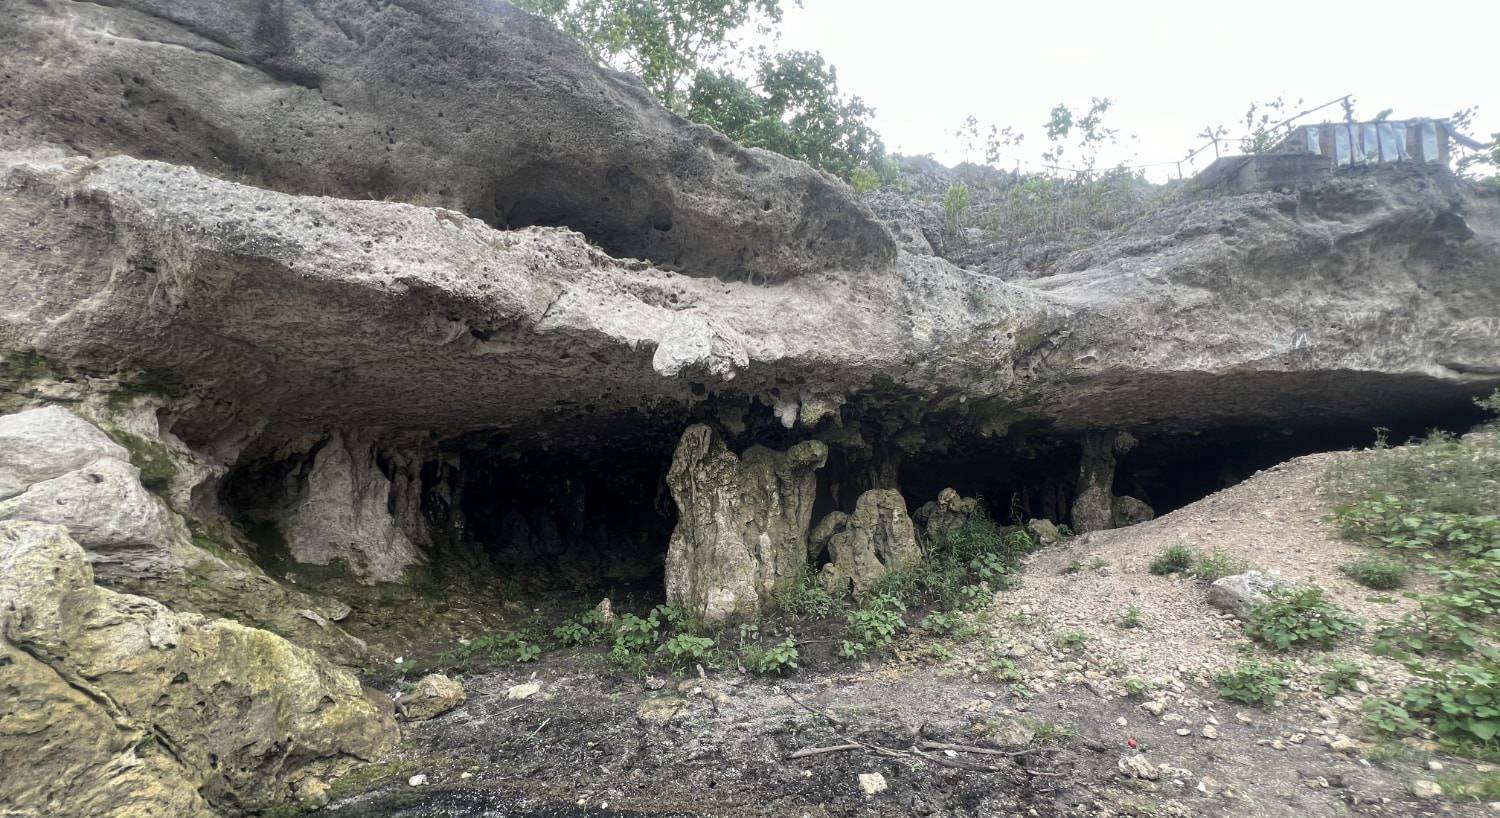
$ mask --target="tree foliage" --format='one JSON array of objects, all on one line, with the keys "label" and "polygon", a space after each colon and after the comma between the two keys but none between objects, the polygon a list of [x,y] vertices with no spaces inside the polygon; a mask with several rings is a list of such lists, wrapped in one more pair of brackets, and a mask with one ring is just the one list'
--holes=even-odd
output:
[{"label": "tree foliage", "polygon": [[874,112],[859,97],[840,94],[835,68],[817,53],[802,51],[773,53],[760,49],[741,51],[738,38],[748,30],[769,34],[782,19],[782,0],[517,0],[520,7],[547,19],[578,40],[601,63],[636,73],[665,106],[688,118],[719,130],[741,144],[775,151],[850,180],[861,169],[877,168],[884,149],[870,122]]}]

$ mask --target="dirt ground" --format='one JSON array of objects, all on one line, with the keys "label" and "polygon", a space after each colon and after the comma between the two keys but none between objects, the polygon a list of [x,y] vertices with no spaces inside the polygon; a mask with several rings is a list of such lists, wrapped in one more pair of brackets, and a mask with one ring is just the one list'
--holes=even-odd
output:
[{"label": "dirt ground", "polygon": [[[1327,654],[1293,654],[1292,682],[1275,708],[1250,707],[1221,699],[1211,677],[1251,650],[1262,659],[1278,658],[1250,646],[1237,624],[1206,605],[1206,584],[1187,577],[1155,577],[1146,570],[1151,558],[1173,542],[1233,554],[1258,568],[1320,585],[1339,604],[1369,621],[1397,616],[1406,601],[1355,586],[1337,568],[1362,549],[1337,538],[1316,485],[1333,454],[1291,461],[1157,520],[1126,529],[1077,537],[1028,557],[1019,588],[1000,593],[972,639],[943,643],[952,658],[935,658],[930,637],[911,633],[888,657],[774,679],[742,676],[730,670],[644,681],[610,666],[598,648],[555,651],[534,664],[464,676],[467,703],[431,721],[411,724],[393,757],[335,784],[336,799],[322,812],[342,816],[561,816],[628,815],[773,816],[931,815],[940,816],[1391,816],[1500,814],[1500,805],[1414,796],[1413,782],[1489,774],[1493,768],[1438,753],[1430,743],[1383,743],[1364,729],[1356,692],[1327,698],[1315,682],[1329,656],[1355,657],[1370,670],[1372,693],[1401,682],[1399,667],[1365,654],[1368,633]],[[879,773],[886,788],[863,793],[860,776]],[[1119,627],[1120,613],[1139,607],[1141,627]],[[508,691],[532,681],[539,692],[517,700]],[[854,748],[796,757],[797,752],[840,745]],[[1127,694],[1125,679],[1142,679],[1146,689]],[[1079,646],[1062,637],[1074,630],[1089,634]]]}]

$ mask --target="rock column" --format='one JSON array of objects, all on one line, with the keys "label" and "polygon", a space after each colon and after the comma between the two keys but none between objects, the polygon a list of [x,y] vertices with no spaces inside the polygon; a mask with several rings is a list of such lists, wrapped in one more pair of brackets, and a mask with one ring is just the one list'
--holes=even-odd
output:
[{"label": "rock column", "polygon": [[666,480],[679,510],[679,519],[671,537],[666,566],[667,598],[705,622],[717,624],[753,619],[774,594],[797,577],[807,560],[807,538],[816,486],[815,472],[826,463],[827,445],[819,441],[805,441],[781,453],[756,445],[740,456],[731,453],[713,429],[700,424],[689,427],[681,438]]}]

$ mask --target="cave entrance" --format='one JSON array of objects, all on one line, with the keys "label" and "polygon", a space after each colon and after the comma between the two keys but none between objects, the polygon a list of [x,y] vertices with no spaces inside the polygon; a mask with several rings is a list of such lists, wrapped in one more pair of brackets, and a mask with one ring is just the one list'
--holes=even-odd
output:
[{"label": "cave entrance", "polygon": [[581,454],[532,453],[497,456],[484,447],[463,451],[457,479],[448,481],[458,519],[439,521],[459,529],[465,551],[499,576],[537,590],[599,591],[612,589],[649,597],[661,596],[666,549],[678,515],[665,481],[673,450],[604,450]]}]

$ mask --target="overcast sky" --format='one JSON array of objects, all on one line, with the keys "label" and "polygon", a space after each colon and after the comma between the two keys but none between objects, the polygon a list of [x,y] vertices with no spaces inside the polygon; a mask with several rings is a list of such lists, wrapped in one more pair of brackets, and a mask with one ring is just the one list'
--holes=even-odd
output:
[{"label": "overcast sky", "polygon": [[[1176,160],[1203,140],[1194,136],[1207,125],[1240,123],[1250,102],[1285,96],[1289,104],[1300,98],[1310,107],[1349,93],[1356,97],[1356,114],[1367,118],[1388,107],[1395,117],[1446,117],[1458,108],[1478,105],[1477,137],[1500,131],[1500,0],[1321,2],[1088,2],[1081,0],[1012,3],[948,0],[804,0],[802,9],[787,8],[780,47],[821,51],[838,69],[841,88],[871,103],[888,151],[932,154],[949,165],[966,158],[954,132],[969,113],[984,123],[1015,126],[1027,132],[1025,158],[1032,161],[1045,146],[1042,125],[1056,103],[1086,108],[1091,97],[1108,97],[1115,103],[1104,124],[1120,129],[1122,146],[1105,159],[1138,163]],[[1336,107],[1307,120],[1341,119]]]}]

